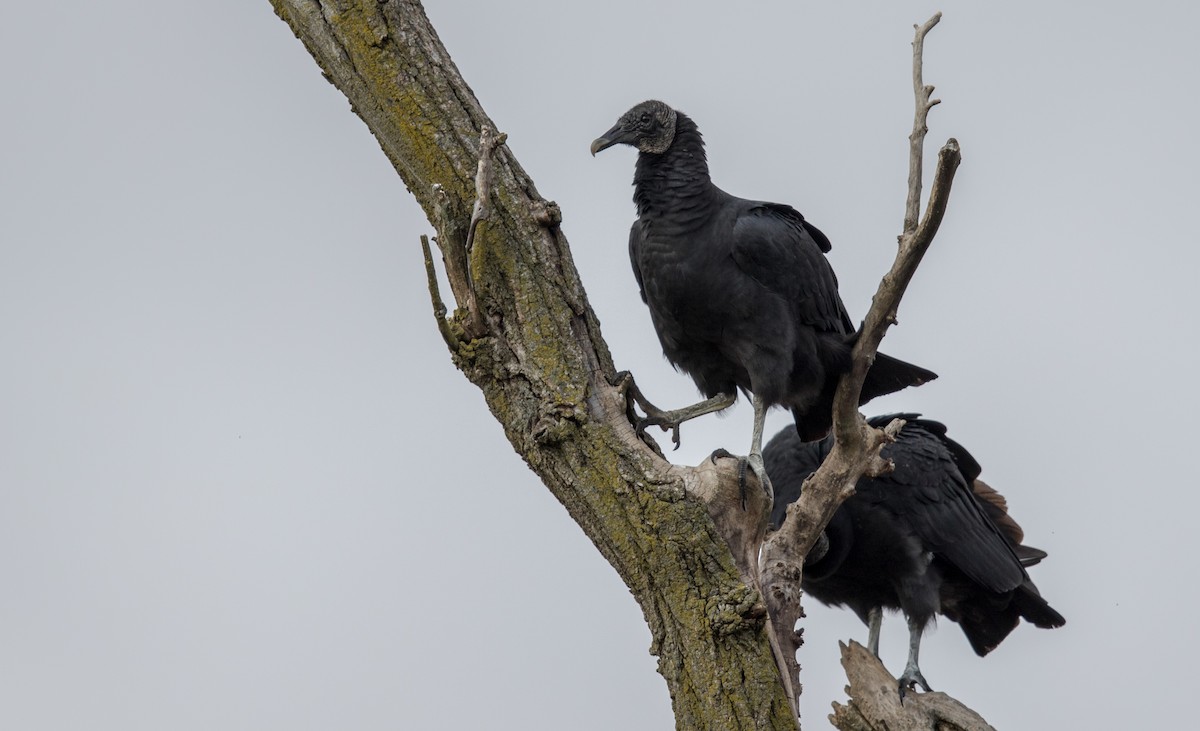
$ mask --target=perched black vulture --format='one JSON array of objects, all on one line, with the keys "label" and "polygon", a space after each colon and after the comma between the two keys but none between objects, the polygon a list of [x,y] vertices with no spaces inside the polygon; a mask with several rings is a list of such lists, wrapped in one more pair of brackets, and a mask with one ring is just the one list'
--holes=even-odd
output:
[{"label": "perched black vulture", "polygon": [[[917,685],[930,690],[917,664],[922,632],[938,613],[959,624],[975,652],[982,657],[1000,644],[1022,618],[1041,628],[1061,627],[1066,620],[1044,600],[1024,569],[1047,556],[1042,550],[1022,545],[1023,531],[1008,514],[1004,498],[978,479],[981,467],[963,447],[946,436],[946,426],[908,413],[870,418],[872,426],[883,427],[896,417],[907,421],[896,442],[884,447],[883,454],[894,462],[895,470],[884,477],[860,479],[855,494],[839,507],[805,564],[802,589],[826,605],[850,607],[869,627],[869,649],[877,655],[882,608],[903,610],[910,630],[909,659],[900,680],[900,694]],[[785,429],[770,440],[764,451],[766,468],[773,481],[776,497],[770,525],[777,529],[785,518],[787,505],[799,497],[803,481],[817,469],[834,444],[832,438],[803,444],[792,429]]]},{"label": "perched black vulture", "polygon": [[[806,441],[824,437],[831,425],[832,398],[839,376],[848,370],[856,332],[839,296],[836,277],[823,253],[831,249],[827,237],[790,206],[738,198],[723,191],[711,183],[701,134],[692,119],[659,101],[646,101],[632,108],[590,146],[593,154],[621,142],[639,149],[634,182],[638,217],[631,229],[629,247],[634,273],[668,361],[691,376],[707,400],[672,412],[648,408],[645,423],[676,427],[683,421],[733,405],[739,388],[751,395],[756,413],[749,465],[763,478],[761,447],[763,422],[767,408],[780,404],[792,410],[799,435]],[[931,372],[879,353],[863,387],[860,403],[937,377]]]}]

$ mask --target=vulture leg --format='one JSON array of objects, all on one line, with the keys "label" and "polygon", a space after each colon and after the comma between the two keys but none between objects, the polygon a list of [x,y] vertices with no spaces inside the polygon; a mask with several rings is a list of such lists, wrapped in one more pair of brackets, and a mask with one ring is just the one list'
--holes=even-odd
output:
[{"label": "vulture leg", "polygon": [[766,471],[762,454],[762,439],[767,407],[761,396],[753,395],[754,419],[751,450],[747,458],[750,467],[755,473],[768,497],[773,499],[773,488]]},{"label": "vulture leg", "polygon": [[879,658],[879,643],[881,630],[882,616],[882,608],[878,606],[871,608],[868,612],[868,650],[877,658]]},{"label": "vulture leg", "polygon": [[[764,401],[758,396],[753,396],[753,403],[755,411],[751,450],[749,455],[745,457],[737,457],[723,448],[716,449],[709,457],[715,463],[717,458],[735,458],[739,459],[738,470],[739,488],[743,510],[747,508],[746,495],[746,484],[745,480],[747,468],[753,471],[758,478],[762,487],[769,499],[773,499],[773,488],[766,471],[762,453],[762,436],[767,408]],[[693,409],[702,405],[698,403]]]},{"label": "vulture leg", "polygon": [[628,385],[628,393],[645,413],[645,417],[637,420],[636,429],[639,436],[643,435],[648,426],[659,426],[665,431],[669,429],[672,431],[672,439],[675,449],[679,449],[680,443],[679,425],[686,421],[710,413],[722,410],[733,405],[737,398],[736,393],[722,393],[693,405],[670,411],[665,411],[651,404],[632,381]]},{"label": "vulture leg", "polygon": [[907,690],[914,689],[919,685],[926,692],[932,691],[920,670],[918,664],[919,647],[924,627],[924,623],[908,618],[908,623],[910,635],[908,660],[905,669],[898,682],[901,700],[903,700]]}]

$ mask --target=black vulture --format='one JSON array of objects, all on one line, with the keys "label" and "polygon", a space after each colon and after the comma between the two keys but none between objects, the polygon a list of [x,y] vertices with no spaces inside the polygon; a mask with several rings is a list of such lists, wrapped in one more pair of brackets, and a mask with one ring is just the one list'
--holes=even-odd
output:
[{"label": "black vulture", "polygon": [[[869,628],[868,648],[877,655],[882,608],[903,610],[910,630],[909,658],[899,681],[901,695],[916,685],[930,689],[918,666],[920,638],[937,613],[959,624],[975,652],[982,657],[999,645],[1023,618],[1042,629],[1062,626],[1066,620],[1041,597],[1025,570],[1047,556],[1046,552],[1021,544],[1024,532],[1008,513],[1005,498],[979,480],[980,466],[962,446],[947,437],[945,425],[909,413],[870,418],[872,426],[883,427],[896,417],[907,421],[894,444],[884,446],[882,453],[896,464],[893,472],[881,477],[859,479],[855,493],[839,507],[806,561],[801,588],[826,605],[850,607]],[[764,450],[765,465],[776,489],[771,527],[776,530],[785,519],[787,505],[799,497],[804,480],[817,469],[834,444],[832,438],[803,444],[789,427],[772,438]]]},{"label": "black vulture", "polygon": [[[749,463],[767,486],[760,453],[765,410],[777,404],[792,409],[799,437],[807,441],[821,438],[830,431],[833,394],[840,376],[849,369],[856,331],[839,296],[836,277],[824,254],[831,249],[827,237],[790,206],[738,198],[723,191],[711,183],[700,131],[688,116],[654,100],[636,105],[590,146],[592,154],[622,142],[639,149],[634,181],[638,217],[631,229],[629,247],[634,273],[667,360],[692,377],[706,401],[670,412],[648,407],[644,422],[675,428],[676,447],[680,422],[733,405],[739,388],[751,395],[756,416]],[[879,353],[862,389],[860,402],[937,378],[932,372]]]}]

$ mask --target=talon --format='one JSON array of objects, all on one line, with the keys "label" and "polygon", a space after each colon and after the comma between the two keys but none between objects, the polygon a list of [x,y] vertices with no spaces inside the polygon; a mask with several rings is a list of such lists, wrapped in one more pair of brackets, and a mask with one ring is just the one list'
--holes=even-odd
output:
[{"label": "talon", "polygon": [[736,394],[720,394],[688,407],[667,411],[658,408],[649,402],[641,392],[633,378],[628,372],[621,372],[629,378],[626,387],[629,400],[645,413],[644,417],[638,418],[630,405],[631,419],[635,425],[638,437],[644,437],[646,428],[651,425],[659,426],[664,431],[670,431],[674,450],[678,450],[681,445],[680,425],[684,422],[702,415],[727,408],[733,404],[736,399]]},{"label": "talon", "polygon": [[919,670],[907,670],[900,678],[898,682],[900,699],[902,703],[907,693],[910,689],[915,691],[918,686],[925,692],[932,692],[931,688]]},{"label": "talon", "polygon": [[710,456],[711,463],[715,465],[718,458],[737,458],[737,457],[724,448],[715,449]]},{"label": "talon", "polygon": [[712,452],[709,458],[711,462],[715,465],[718,458],[738,459],[738,473],[739,493],[741,500],[742,509],[746,510],[747,506],[746,493],[746,483],[745,478],[747,465],[748,463],[746,458],[738,455],[735,455],[723,448],[718,448]]},{"label": "talon", "polygon": [[773,489],[762,462],[761,456],[754,455],[744,456],[735,455],[723,448],[718,448],[711,453],[709,459],[715,465],[718,458],[729,458],[738,460],[738,477],[739,493],[743,510],[747,510],[747,476],[748,470],[753,471],[758,478],[769,498],[773,498]]},{"label": "talon", "polygon": [[636,432],[639,437],[644,437],[646,433],[646,429],[651,426],[658,426],[663,432],[670,431],[672,435],[672,442],[676,451],[680,446],[680,425],[676,422],[666,419],[661,412],[649,414],[645,417],[636,420]]},{"label": "talon", "polygon": [[773,486],[766,471],[762,456],[753,452],[745,458],[758,478],[763,489],[769,500],[773,500]]}]

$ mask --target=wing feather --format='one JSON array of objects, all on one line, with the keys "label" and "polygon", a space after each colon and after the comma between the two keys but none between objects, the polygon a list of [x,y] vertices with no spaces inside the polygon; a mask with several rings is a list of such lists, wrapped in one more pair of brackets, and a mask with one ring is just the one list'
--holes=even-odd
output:
[{"label": "wing feather", "polygon": [[751,202],[747,202],[747,209],[741,212],[733,223],[731,256],[739,268],[765,288],[792,304],[798,324],[812,327],[819,331],[844,334],[853,333],[854,329],[838,293],[837,278],[823,253],[829,249],[828,239],[817,229],[806,222],[801,214],[788,206]]},{"label": "wing feather", "polygon": [[918,422],[906,425],[896,444],[884,447],[883,454],[895,461],[895,471],[879,480],[893,488],[874,491],[877,500],[905,519],[929,551],[952,563],[973,581],[995,592],[1011,591],[1028,579],[1010,543],[987,515],[956,463],[952,452],[937,434],[926,430]]}]

